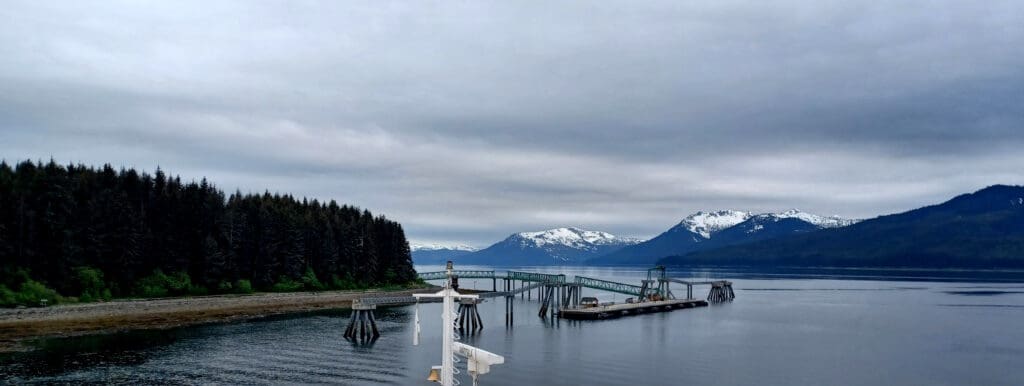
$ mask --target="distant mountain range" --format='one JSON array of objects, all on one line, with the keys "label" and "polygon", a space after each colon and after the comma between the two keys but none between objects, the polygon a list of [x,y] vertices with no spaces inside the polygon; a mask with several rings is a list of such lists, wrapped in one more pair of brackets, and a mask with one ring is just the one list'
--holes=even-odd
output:
[{"label": "distant mountain range", "polygon": [[993,268],[1024,267],[1024,187],[996,185],[968,194],[958,196],[946,202],[902,213],[884,216],[843,227],[803,233],[742,244],[682,253],[660,260],[661,263],[679,265],[731,265],[776,266],[784,265],[856,267]]},{"label": "distant mountain range", "polygon": [[729,210],[710,212],[698,212],[687,217],[675,226],[648,241],[624,248],[590,260],[586,263],[596,265],[627,264],[652,264],[664,257],[717,248],[802,233],[812,232],[821,229],[843,227],[857,222],[857,220],[819,216],[794,209],[779,213],[752,214],[748,212]]},{"label": "distant mountain range", "polygon": [[460,264],[498,265],[552,265],[577,264],[642,241],[637,239],[618,237],[609,233],[569,227],[542,231],[517,233],[484,249],[457,257]]},{"label": "distant mountain range", "polygon": [[571,228],[557,228],[544,231],[516,233],[497,243],[478,251],[468,247],[441,247],[419,246],[413,248],[414,261],[419,264],[440,263],[450,259],[463,264],[496,265],[644,265],[657,264],[680,265],[817,266],[862,267],[987,268],[1024,267],[1024,187],[997,185],[951,199],[945,203],[863,221],[815,215],[797,210],[760,214],[731,210],[700,212],[688,216],[670,229],[647,241],[616,236],[609,233]]},{"label": "distant mountain range", "polygon": [[411,251],[412,259],[415,264],[442,264],[450,260],[455,260],[460,257],[477,251],[479,249],[465,245],[419,244],[411,244]]},{"label": "distant mountain range", "polygon": [[412,254],[415,264],[436,264],[451,260],[464,264],[487,265],[572,265],[576,264],[605,265],[619,264],[624,265],[651,264],[664,257],[684,254],[694,251],[766,239],[795,233],[848,225],[856,221],[832,217],[824,217],[793,210],[780,213],[758,214],[730,210],[713,212],[699,212],[689,216],[672,228],[651,240],[621,237],[605,232],[569,227],[551,229],[543,231],[517,233],[480,251],[468,246],[413,245]]}]

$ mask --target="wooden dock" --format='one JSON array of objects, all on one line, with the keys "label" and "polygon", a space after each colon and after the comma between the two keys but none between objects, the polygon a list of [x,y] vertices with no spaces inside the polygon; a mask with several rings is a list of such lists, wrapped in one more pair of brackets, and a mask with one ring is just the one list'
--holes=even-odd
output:
[{"label": "wooden dock", "polygon": [[[418,273],[421,280],[445,280],[453,289],[458,290],[457,279],[492,279],[492,292],[482,291],[478,294],[480,300],[490,298],[505,298],[505,320],[507,328],[514,325],[514,297],[527,300],[537,299],[540,303],[538,317],[554,319],[559,318],[585,320],[605,319],[645,313],[662,312],[686,308],[705,307],[712,303],[732,302],[735,297],[731,282],[723,280],[703,281],[693,281],[668,277],[664,265],[648,269],[646,280],[641,280],[641,285],[636,285],[595,278],[577,276],[569,282],[564,274],[549,274],[532,272],[508,271],[501,277],[492,270],[452,270]],[[345,338],[354,341],[373,341],[380,334],[376,327],[373,312],[376,307],[413,304],[441,299],[437,297],[398,296],[384,297],[359,298],[353,305],[352,319],[346,329]],[[483,323],[477,309],[478,300],[459,303],[457,329],[471,335],[483,329]],[[581,303],[583,288],[632,296],[640,301],[629,303],[599,305],[595,307],[583,307]],[[694,299],[693,288],[700,285],[709,285],[711,289],[706,300]],[[673,283],[686,285],[685,299],[677,299],[669,287]],[[498,291],[498,278],[502,281],[501,291]]]},{"label": "wooden dock", "polygon": [[700,307],[708,306],[708,302],[704,300],[692,299],[670,299],[672,300],[650,301],[635,303],[626,303],[598,306],[586,308],[564,308],[560,310],[560,316],[567,319],[586,320],[603,319],[645,313],[669,311],[677,309]]}]

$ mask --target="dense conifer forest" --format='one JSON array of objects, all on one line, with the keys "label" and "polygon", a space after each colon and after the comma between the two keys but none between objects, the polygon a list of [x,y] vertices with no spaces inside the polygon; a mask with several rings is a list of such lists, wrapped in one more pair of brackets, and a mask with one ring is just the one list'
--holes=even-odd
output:
[{"label": "dense conifer forest", "polygon": [[0,162],[0,301],[3,305],[51,303],[74,297],[81,301],[127,296],[152,297],[192,294],[364,288],[370,286],[402,285],[415,280],[408,244],[400,224],[355,207],[276,194],[244,194],[236,192],[228,196],[206,180],[186,183],[157,169],[153,175],[131,169],[116,170],[109,165],[98,168],[80,165],[63,166],[52,161],[46,163],[26,161],[13,166]]}]

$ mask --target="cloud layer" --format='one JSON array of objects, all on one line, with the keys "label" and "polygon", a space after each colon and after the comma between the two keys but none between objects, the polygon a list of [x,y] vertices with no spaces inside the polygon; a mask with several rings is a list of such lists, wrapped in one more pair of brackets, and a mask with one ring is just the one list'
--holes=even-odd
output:
[{"label": "cloud layer", "polygon": [[10,161],[28,158],[166,169],[185,178],[206,176],[227,190],[288,192],[360,205],[400,221],[414,241],[485,244],[511,232],[574,225],[637,236],[652,236],[692,211],[725,208],[765,211],[795,207],[824,214],[866,217],[912,208],[995,183],[1024,183],[1024,50],[1024,6],[1015,1],[867,3],[849,2],[516,2],[512,3],[180,2],[162,4],[10,2],[0,9],[0,157]]}]

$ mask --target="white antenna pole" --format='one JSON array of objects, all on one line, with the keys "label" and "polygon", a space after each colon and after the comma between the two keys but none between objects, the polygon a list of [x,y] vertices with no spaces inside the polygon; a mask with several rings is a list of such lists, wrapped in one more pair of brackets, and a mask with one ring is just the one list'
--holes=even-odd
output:
[{"label": "white antenna pole", "polygon": [[468,358],[468,370],[476,385],[478,376],[489,372],[490,366],[504,363],[504,357],[461,343],[455,342],[454,305],[454,299],[458,298],[473,299],[479,299],[479,295],[461,295],[452,288],[453,271],[452,262],[448,261],[446,271],[446,280],[441,291],[434,294],[412,294],[417,300],[417,304],[415,320],[414,345],[418,344],[419,334],[418,302],[420,298],[442,298],[443,302],[442,317],[442,366],[433,366],[429,380],[437,381],[443,386],[456,386],[460,383],[455,379],[456,370],[454,354]]},{"label": "white antenna pole", "polygon": [[419,316],[419,302],[417,298],[415,309],[414,324],[415,322],[414,329],[414,334],[413,345],[418,347],[419,343],[420,335],[421,330]]},{"label": "white antenna pole", "polygon": [[443,300],[442,323],[442,338],[443,344],[442,355],[441,386],[453,386],[454,372],[453,354],[454,332],[454,322],[452,318],[453,308],[453,302],[452,275],[453,266],[449,261],[446,267],[447,276],[443,291],[444,295]]}]

